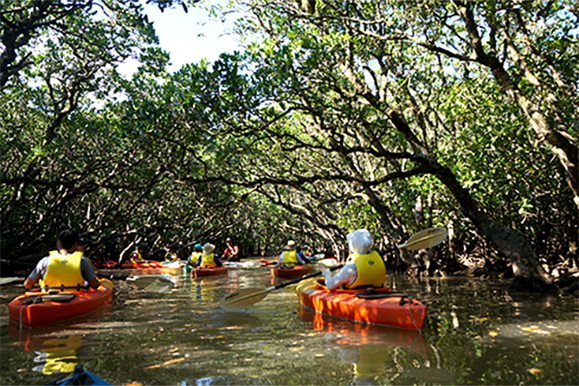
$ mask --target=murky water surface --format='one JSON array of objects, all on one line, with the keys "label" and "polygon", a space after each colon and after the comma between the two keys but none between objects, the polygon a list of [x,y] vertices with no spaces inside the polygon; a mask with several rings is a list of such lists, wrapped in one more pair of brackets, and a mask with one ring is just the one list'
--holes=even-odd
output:
[{"label": "murky water surface", "polygon": [[293,285],[273,291],[247,311],[227,312],[218,307],[219,300],[228,293],[244,287],[270,287],[273,283],[268,268],[230,269],[227,275],[194,280],[180,271],[172,272],[175,288],[161,293],[151,292],[124,281],[116,281],[112,303],[100,313],[87,319],[42,329],[20,330],[7,322],[7,303],[24,290],[22,286],[5,286],[1,288],[0,385],[43,385],[71,371],[77,363],[113,385],[346,385],[366,384],[387,385],[437,384],[460,385],[579,385],[579,304],[576,298],[567,295],[510,297],[505,294],[508,281],[483,282],[472,278],[448,279],[411,279],[390,276],[387,282],[393,290],[402,291],[428,305],[428,319],[422,333],[361,325],[322,317],[300,308]]}]

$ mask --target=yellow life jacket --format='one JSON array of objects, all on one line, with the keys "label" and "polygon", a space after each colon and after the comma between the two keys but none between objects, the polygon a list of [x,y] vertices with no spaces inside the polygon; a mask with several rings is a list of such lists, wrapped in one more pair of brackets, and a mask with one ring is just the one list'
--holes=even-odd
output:
[{"label": "yellow life jacket", "polygon": [[284,266],[290,266],[297,265],[298,263],[296,256],[296,252],[295,250],[293,251],[284,251],[282,254],[282,260],[281,265]]},{"label": "yellow life jacket", "polygon": [[[134,251],[131,256],[130,261],[134,263],[138,262],[136,261],[139,260],[143,260],[141,255],[138,251]],[[135,254],[138,256],[135,258],[131,257]]]},{"label": "yellow life jacket", "polygon": [[350,285],[343,285],[347,288],[354,288],[364,286],[372,286],[376,288],[382,287],[386,277],[386,271],[384,262],[380,256],[376,251],[373,251],[368,254],[361,255],[357,254],[352,254],[348,259],[347,263],[354,262],[357,270],[357,279]]},{"label": "yellow life jacket", "polygon": [[62,254],[57,251],[51,251],[49,255],[50,260],[48,264],[46,273],[40,283],[41,288],[47,291],[53,290],[59,288],[66,292],[72,292],[82,288],[85,281],[81,273],[81,262],[83,253],[79,251],[72,254]]},{"label": "yellow life jacket", "polygon": [[191,256],[189,260],[190,263],[196,263],[199,258],[202,254],[202,252],[192,252]]},{"label": "yellow life jacket", "polygon": [[209,254],[210,255],[203,254],[202,257],[201,265],[199,266],[204,266],[217,267],[217,265],[215,262],[213,253]]},{"label": "yellow life jacket", "polygon": [[178,258],[179,257],[175,254],[168,252],[167,252],[165,256],[165,261],[173,262],[177,260]]}]

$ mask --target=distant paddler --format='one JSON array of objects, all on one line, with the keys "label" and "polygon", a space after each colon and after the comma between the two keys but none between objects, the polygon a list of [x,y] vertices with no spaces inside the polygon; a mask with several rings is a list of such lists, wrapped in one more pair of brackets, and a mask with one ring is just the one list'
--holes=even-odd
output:
[{"label": "distant paddler", "polygon": [[212,268],[224,266],[221,261],[215,253],[214,255],[215,245],[206,242],[202,249],[202,253],[194,265],[196,267],[214,267]]},{"label": "distant paddler", "polygon": [[302,258],[300,254],[296,250],[296,244],[294,240],[289,240],[286,245],[283,252],[280,255],[277,260],[276,268],[281,268],[292,267],[296,265],[305,265],[306,263]]},{"label": "distant paddler", "polygon": [[203,254],[203,248],[201,244],[197,244],[194,246],[194,250],[190,256],[187,261],[187,266],[193,266]]},{"label": "distant paddler", "polygon": [[142,247],[138,245],[131,255],[129,259],[131,263],[137,264],[137,263],[141,262],[145,262],[145,261],[142,257]]},{"label": "distant paddler", "polygon": [[227,259],[229,261],[239,261],[240,256],[239,255],[239,247],[236,245],[234,245],[231,238],[227,238],[226,241],[226,248],[222,256],[223,260]]},{"label": "distant paddler", "polygon": [[169,248],[171,249],[168,249],[164,257],[165,261],[168,262],[173,262],[177,260],[178,258],[178,256],[173,248]]}]

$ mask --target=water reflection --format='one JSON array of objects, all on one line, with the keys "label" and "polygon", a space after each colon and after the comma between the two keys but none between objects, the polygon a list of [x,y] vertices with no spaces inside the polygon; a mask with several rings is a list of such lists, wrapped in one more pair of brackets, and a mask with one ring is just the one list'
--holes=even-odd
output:
[{"label": "water reflection", "polygon": [[78,357],[77,350],[82,347],[82,336],[73,333],[63,334],[63,327],[56,327],[36,329],[20,329],[16,326],[10,325],[8,329],[9,333],[16,341],[19,348],[26,351],[34,352],[36,356],[33,359],[34,366],[31,371],[39,372],[47,375],[57,373],[68,373],[73,371],[78,362]]},{"label": "water reflection", "polygon": [[[44,372],[67,371],[77,362],[113,384],[138,383],[145,385],[252,385],[256,384],[297,385],[321,384],[332,385],[375,384],[401,385],[416,384],[516,384],[557,385],[576,384],[579,379],[579,348],[578,300],[568,296],[554,296],[546,300],[532,297],[510,298],[503,293],[508,283],[479,282],[468,279],[410,279],[390,276],[389,286],[419,299],[428,305],[428,319],[423,333],[353,323],[330,318],[299,307],[293,284],[270,292],[268,296],[244,312],[224,312],[217,304],[227,293],[248,287],[268,288],[273,283],[268,268],[230,270],[227,276],[194,279],[182,272],[174,278],[176,286],[163,293],[154,293],[124,281],[116,281],[112,304],[100,315],[88,320],[54,326],[54,330],[38,329],[18,331],[3,325],[0,334],[0,385],[45,384],[49,376],[30,370],[34,367]],[[2,287],[0,322],[7,319],[7,302],[23,291],[22,287]]]},{"label": "water reflection", "polygon": [[[428,371],[430,364],[430,357],[423,333],[419,331],[412,331],[379,326],[373,326],[334,319],[298,306],[298,315],[306,322],[311,323],[312,329],[324,334],[329,347],[338,352],[338,358],[352,366],[353,378],[353,385],[376,385],[385,382],[390,383],[401,375],[407,375],[427,381],[432,381],[434,377]],[[444,378],[439,376],[437,382],[444,383],[452,383],[452,375]]]}]

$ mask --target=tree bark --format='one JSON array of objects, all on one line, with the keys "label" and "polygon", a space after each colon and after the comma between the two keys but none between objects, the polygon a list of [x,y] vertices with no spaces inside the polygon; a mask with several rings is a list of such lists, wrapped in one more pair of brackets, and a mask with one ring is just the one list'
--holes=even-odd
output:
[{"label": "tree bark", "polygon": [[452,0],[465,24],[473,51],[471,57],[477,62],[489,68],[504,93],[512,99],[526,115],[531,127],[536,133],[540,141],[548,143],[552,147],[552,151],[557,157],[566,170],[568,183],[574,194],[574,202],[579,208],[579,169],[577,151],[577,145],[564,133],[557,130],[548,120],[540,108],[524,95],[509,75],[497,57],[485,51],[475,18],[473,10],[474,3]]}]

